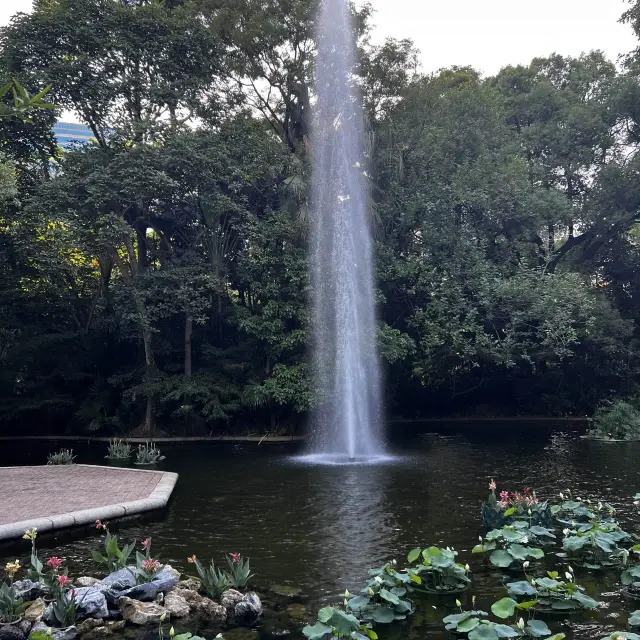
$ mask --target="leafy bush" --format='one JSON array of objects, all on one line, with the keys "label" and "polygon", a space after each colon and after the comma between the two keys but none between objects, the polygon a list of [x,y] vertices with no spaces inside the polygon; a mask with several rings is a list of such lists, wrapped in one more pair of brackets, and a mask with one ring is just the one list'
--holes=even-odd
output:
[{"label": "leafy bush", "polygon": [[166,458],[161,454],[160,450],[155,447],[155,444],[146,442],[144,445],[139,445],[136,454],[136,459],[135,464],[140,465],[154,464]]},{"label": "leafy bush", "polygon": [[48,456],[47,465],[71,465],[76,456],[73,455],[73,449],[62,449],[56,453],[50,453]]},{"label": "leafy bush", "polygon": [[618,399],[607,405],[599,407],[594,416],[594,426],[586,435],[591,438],[621,440],[634,440],[640,438],[640,410],[629,401]]},{"label": "leafy bush", "polygon": [[120,439],[112,439],[108,446],[108,452],[107,459],[122,460],[130,458],[132,454],[132,446]]}]

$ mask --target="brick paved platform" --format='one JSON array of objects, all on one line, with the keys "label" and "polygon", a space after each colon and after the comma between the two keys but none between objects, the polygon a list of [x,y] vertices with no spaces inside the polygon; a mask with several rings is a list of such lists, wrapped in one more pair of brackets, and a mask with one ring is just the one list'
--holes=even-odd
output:
[{"label": "brick paved platform", "polygon": [[176,473],[75,464],[55,466],[0,467],[0,540],[21,537],[26,529],[36,526],[41,532],[91,523],[98,519],[111,519],[164,507],[168,501],[178,477]]}]

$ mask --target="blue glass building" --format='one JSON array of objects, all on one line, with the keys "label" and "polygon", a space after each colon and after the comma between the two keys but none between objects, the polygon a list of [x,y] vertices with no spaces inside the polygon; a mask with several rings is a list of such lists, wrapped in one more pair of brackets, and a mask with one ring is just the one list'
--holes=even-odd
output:
[{"label": "blue glass building", "polygon": [[90,128],[85,125],[77,123],[58,122],[54,125],[53,130],[57,143],[61,147],[66,148],[70,147],[73,143],[86,143],[95,138]]}]

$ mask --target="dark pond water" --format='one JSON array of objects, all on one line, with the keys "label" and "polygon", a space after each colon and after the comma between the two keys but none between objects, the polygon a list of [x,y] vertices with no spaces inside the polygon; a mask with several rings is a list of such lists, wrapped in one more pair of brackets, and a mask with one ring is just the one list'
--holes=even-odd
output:
[{"label": "dark pond water", "polygon": [[[294,461],[295,449],[275,447],[184,446],[164,447],[167,458],[162,468],[181,474],[171,502],[165,513],[136,520],[120,528],[126,538],[153,536],[154,549],[163,560],[190,574],[192,567],[185,562],[188,555],[221,560],[224,552],[239,552],[250,557],[259,589],[274,583],[301,587],[311,610],[319,604],[338,600],[346,587],[353,592],[361,588],[367,570],[395,557],[401,564],[412,547],[429,545],[454,546],[459,552],[459,559],[472,565],[473,591],[483,608],[506,593],[502,587],[504,575],[487,567],[469,552],[482,532],[479,517],[479,502],[487,497],[489,480],[494,477],[501,488],[518,489],[524,486],[535,487],[541,497],[553,496],[570,487],[580,498],[603,499],[617,507],[626,527],[639,533],[637,512],[630,499],[640,488],[640,443],[608,444],[584,441],[573,431],[508,428],[492,431],[482,427],[455,434],[424,433],[393,445],[394,462],[368,466],[309,466]],[[584,571],[576,577],[601,604],[601,611],[568,621],[550,620],[551,628],[575,638],[599,638],[607,631],[625,628],[627,612],[636,608],[621,599],[617,572],[601,574]],[[445,638],[440,619],[451,612],[451,601],[427,600],[407,625],[397,627],[386,637]],[[95,573],[88,556],[99,540],[95,531],[86,530],[86,535],[70,539],[64,534],[42,538],[42,545],[58,549],[56,553],[68,559],[75,573]],[[1,445],[0,464],[38,463],[45,459],[47,450],[24,443],[18,447]],[[76,448],[79,462],[95,463],[103,459],[105,444]],[[21,553],[26,560],[26,547],[0,548],[1,561]],[[546,551],[548,568],[563,566],[551,550]]]}]

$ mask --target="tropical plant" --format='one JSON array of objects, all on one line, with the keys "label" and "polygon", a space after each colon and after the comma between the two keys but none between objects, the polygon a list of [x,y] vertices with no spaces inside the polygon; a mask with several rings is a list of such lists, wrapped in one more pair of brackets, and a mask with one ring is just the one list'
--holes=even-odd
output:
[{"label": "tropical plant", "polygon": [[208,567],[204,567],[196,556],[193,555],[188,558],[188,562],[194,564],[198,573],[199,579],[203,589],[208,596],[212,598],[218,598],[230,585],[229,580],[229,576],[227,572],[216,567],[212,559]]},{"label": "tropical plant", "polygon": [[21,615],[28,605],[22,599],[18,597],[13,583],[13,579],[15,575],[20,568],[20,562],[17,559],[13,562],[8,562],[5,567],[5,572],[9,582],[3,582],[0,586],[0,622],[11,623],[19,620]]},{"label": "tropical plant", "polygon": [[617,544],[631,538],[630,534],[622,530],[615,521],[606,521],[592,520],[586,523],[575,523],[574,528],[564,528],[563,549],[573,561],[577,561],[583,566],[590,569],[599,569],[611,566],[618,566],[626,561],[628,552]]},{"label": "tropical plant", "polygon": [[151,557],[151,538],[149,537],[143,541],[142,546],[145,553],[136,552],[136,565],[128,568],[133,575],[137,584],[144,584],[153,581],[162,566],[158,560]]},{"label": "tropical plant", "polygon": [[228,584],[234,588],[239,589],[247,587],[250,578],[254,576],[250,571],[250,565],[249,558],[243,559],[240,553],[230,553],[225,555],[229,567],[228,578]]},{"label": "tropical plant", "polygon": [[493,478],[489,485],[490,493],[488,499],[481,506],[481,510],[483,525],[488,528],[498,528],[521,519],[528,521],[530,525],[541,525],[547,527],[552,526],[551,513],[547,502],[540,502],[535,491],[527,487],[523,488],[521,492],[513,492],[501,491],[497,497],[496,493],[497,487]]},{"label": "tropical plant", "polygon": [[[547,625],[542,621],[531,618],[526,621],[521,617],[512,623],[496,622],[484,618],[488,616],[487,612],[479,610],[463,611],[459,602],[456,602],[461,609],[460,613],[448,615],[443,620],[446,629],[458,634],[466,634],[469,640],[498,640],[498,638],[540,638],[546,640],[561,640],[566,636],[562,633],[553,634]],[[504,598],[492,604],[491,611],[496,617],[503,620],[516,616],[516,612],[529,612],[535,603],[535,601],[519,603],[510,598]]]},{"label": "tropical plant", "polygon": [[404,619],[415,611],[415,604],[405,596],[412,590],[411,584],[421,584],[421,577],[412,571],[399,573],[396,569],[397,563],[393,561],[378,568],[367,571],[371,577],[364,589],[360,590],[363,595],[349,597],[348,592],[345,596],[346,609],[359,619],[366,622],[387,623]]},{"label": "tropical plant", "polygon": [[73,449],[62,449],[58,452],[54,453],[50,453],[48,456],[47,465],[72,465],[76,456],[73,455]]},{"label": "tropical plant", "polygon": [[71,582],[68,577],[68,567],[63,567],[64,559],[54,556],[48,558],[44,566],[46,570],[41,574],[42,582],[44,582],[48,592],[55,597],[63,590],[65,585]]},{"label": "tropical plant", "polygon": [[107,524],[97,520],[95,524],[97,528],[105,531],[105,537],[104,541],[105,551],[104,555],[94,549],[92,552],[92,559],[99,565],[104,565],[110,573],[126,567],[130,556],[134,549],[135,543],[126,544],[120,549],[117,536],[110,533]]},{"label": "tropical plant", "polygon": [[155,444],[148,442],[144,444],[140,444],[136,452],[136,459],[135,464],[142,465],[154,464],[166,458],[161,454],[160,450],[156,448]]},{"label": "tropical plant", "polygon": [[317,622],[313,625],[308,625],[303,628],[303,634],[310,640],[320,640],[324,638],[349,638],[353,640],[377,640],[378,636],[369,625],[363,624],[353,615],[345,612],[340,609],[332,607],[324,607],[318,611]]},{"label": "tropical plant", "polygon": [[444,549],[432,546],[423,550],[416,548],[408,553],[408,563],[414,563],[421,557],[423,562],[412,568],[412,572],[422,578],[422,589],[438,593],[457,592],[467,589],[471,581],[469,577],[470,567],[456,562],[457,551],[448,547]]},{"label": "tropical plant", "polygon": [[508,583],[506,585],[509,595],[514,598],[524,598],[537,601],[535,610],[551,610],[568,613],[597,608],[598,602],[586,595],[584,587],[575,583],[573,574],[570,570],[565,573],[566,581],[560,580],[558,571],[548,572],[546,577]]},{"label": "tropical plant", "polygon": [[[530,559],[538,560],[544,557],[544,551],[537,547],[528,546],[529,539],[528,534],[529,529],[519,529],[514,526],[506,526],[501,529],[495,529],[487,533],[484,539],[480,536],[479,543],[472,548],[472,553],[484,553],[491,552],[489,560],[495,567],[508,568],[514,566],[519,566]],[[540,530],[546,530],[540,526]]]},{"label": "tropical plant", "polygon": [[36,543],[37,535],[37,528],[33,527],[25,532],[22,538],[30,541],[31,545],[30,563],[30,567],[27,571],[27,577],[34,582],[44,582],[43,564],[38,557]]},{"label": "tropical plant", "polygon": [[114,438],[109,442],[108,449],[107,459],[122,460],[128,459],[132,454],[132,446],[121,439]]},{"label": "tropical plant", "polygon": [[13,103],[9,104],[0,100],[0,119],[7,118],[20,118],[29,123],[28,114],[34,109],[55,109],[56,105],[49,103],[43,102],[42,99],[51,89],[51,85],[47,86],[35,95],[31,96],[25,88],[14,78],[0,87],[0,99],[1,99],[11,91],[13,98]]},{"label": "tropical plant", "polygon": [[63,590],[58,593],[52,605],[53,614],[56,620],[61,627],[68,627],[73,625],[77,622],[78,616],[78,603],[76,599],[76,590],[72,588],[71,589]]},{"label": "tropical plant", "polygon": [[621,399],[617,399],[612,402],[601,406],[595,411],[593,426],[586,434],[586,438],[610,440],[635,440],[640,439],[640,412],[636,406],[637,400],[631,402]]}]

